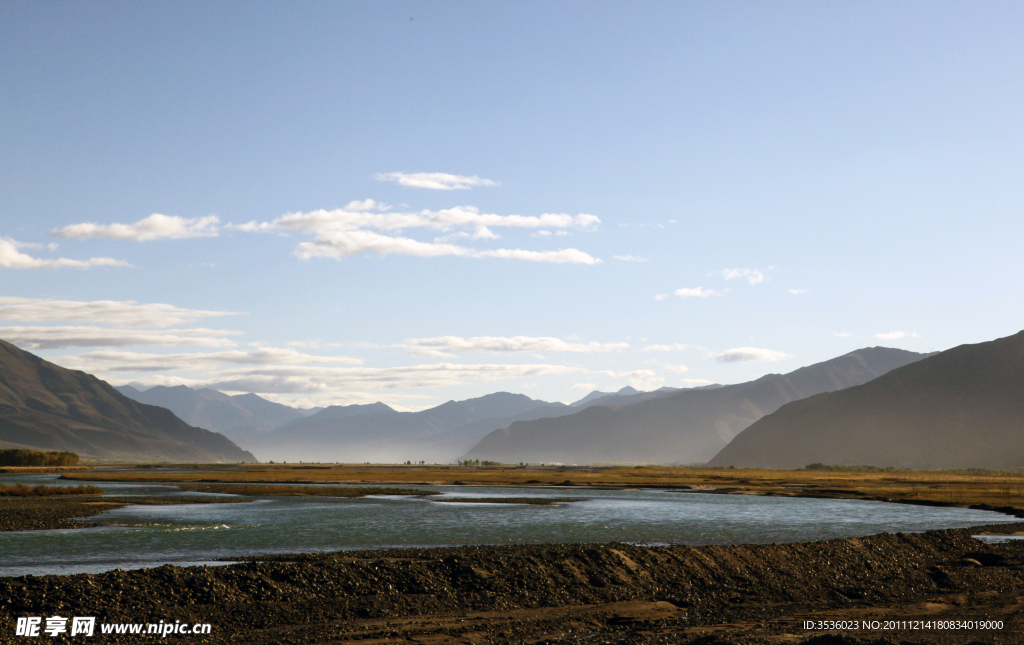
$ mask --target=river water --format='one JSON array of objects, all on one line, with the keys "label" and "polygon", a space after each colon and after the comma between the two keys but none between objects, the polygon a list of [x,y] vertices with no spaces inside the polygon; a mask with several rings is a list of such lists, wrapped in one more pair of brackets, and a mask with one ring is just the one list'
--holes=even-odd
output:
[{"label": "river water", "polygon": [[[255,555],[401,547],[424,547],[450,545],[617,541],[641,544],[703,544],[778,543],[861,536],[883,532],[912,532],[1018,520],[1002,514],[959,508],[940,508],[865,501],[743,496],[657,490],[590,490],[577,488],[513,488],[458,486],[430,486],[446,499],[493,497],[569,497],[586,499],[555,506],[514,504],[444,503],[421,497],[312,498],[308,497],[269,497],[251,503],[126,506],[88,519],[102,526],[87,529],[9,532],[0,533],[0,576],[82,573],[163,565],[218,564],[212,561]],[[101,483],[108,495],[182,495],[175,487]],[[54,483],[51,476],[4,477],[3,483]]]}]

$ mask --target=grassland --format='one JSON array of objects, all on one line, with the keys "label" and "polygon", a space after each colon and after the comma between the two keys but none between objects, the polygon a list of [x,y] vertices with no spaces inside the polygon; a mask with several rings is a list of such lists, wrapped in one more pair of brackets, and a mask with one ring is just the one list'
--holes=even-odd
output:
[{"label": "grassland", "polygon": [[32,497],[78,495],[101,495],[105,492],[99,487],[90,485],[68,486],[63,487],[39,485],[33,487],[21,484],[9,485],[0,484],[0,497]]},{"label": "grassland", "polygon": [[350,465],[240,465],[196,468],[183,472],[178,467],[146,468],[144,472],[97,472],[65,474],[67,480],[187,484],[311,484],[340,483],[354,485],[401,485],[549,486],[614,488],[653,488],[703,491],[707,493],[860,499],[906,503],[999,509],[1024,515],[1024,473],[994,472],[721,469],[661,467],[557,467]]}]

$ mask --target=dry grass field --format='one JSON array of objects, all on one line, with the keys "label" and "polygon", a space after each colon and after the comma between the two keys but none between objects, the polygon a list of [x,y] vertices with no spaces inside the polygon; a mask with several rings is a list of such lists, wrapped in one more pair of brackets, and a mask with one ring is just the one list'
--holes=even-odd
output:
[{"label": "dry grass field", "polygon": [[569,487],[702,489],[709,493],[863,499],[909,503],[1018,509],[1024,516],[1024,473],[938,471],[777,470],[664,467],[544,467],[478,466],[245,464],[230,466],[177,466],[137,468],[135,472],[96,472],[65,474],[67,480],[200,484],[303,484],[398,485],[559,486]]}]

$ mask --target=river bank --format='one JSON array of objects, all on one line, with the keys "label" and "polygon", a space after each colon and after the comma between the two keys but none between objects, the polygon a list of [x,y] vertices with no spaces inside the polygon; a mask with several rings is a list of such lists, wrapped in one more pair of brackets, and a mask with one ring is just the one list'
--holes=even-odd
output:
[{"label": "river bank", "polygon": [[192,497],[186,498],[82,495],[72,497],[52,497],[0,498],[0,531],[19,531],[86,528],[95,525],[87,521],[78,521],[77,518],[86,518],[130,504],[158,505],[179,504],[234,503],[253,501],[247,498],[230,498]]},{"label": "river bank", "polygon": [[[967,530],[961,529],[793,544],[690,547],[641,547],[624,544],[569,544],[405,549],[264,557],[219,567],[172,567],[86,575],[0,578],[0,642],[17,642],[13,624],[18,616],[96,616],[98,623],[210,623],[211,635],[180,637],[183,642],[276,644],[281,643],[702,643],[836,643],[925,642],[929,643],[1018,642],[1024,629],[1024,543],[1018,540],[989,545],[970,537],[980,531],[1005,534],[1024,531],[1024,523]],[[958,620],[1002,622],[1002,629],[940,629]],[[833,620],[859,624],[856,630],[807,630],[803,625]],[[151,642],[141,636],[97,636],[92,642]],[[843,635],[843,640],[820,640],[824,632]],[[926,621],[912,630],[914,620]]]}]

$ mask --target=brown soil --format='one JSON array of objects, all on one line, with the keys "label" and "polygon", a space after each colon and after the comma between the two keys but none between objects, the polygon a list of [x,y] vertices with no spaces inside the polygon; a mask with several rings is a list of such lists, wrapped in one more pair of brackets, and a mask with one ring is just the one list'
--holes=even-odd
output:
[{"label": "brown soil", "polygon": [[[179,642],[275,644],[292,643],[494,643],[755,644],[812,643],[819,645],[862,643],[1018,643],[1024,630],[1024,541],[988,546],[972,538],[970,530],[947,530],[797,544],[647,548],[621,544],[595,545],[576,544],[409,549],[265,557],[223,567],[172,567],[91,575],[2,578],[0,586],[0,643],[28,642],[12,635],[18,616],[96,616],[99,623],[176,621],[213,624],[211,636],[178,637]],[[815,631],[804,629],[804,620],[880,621],[878,628]],[[1002,620],[1002,629],[938,629],[934,622],[954,620]],[[162,640],[143,636],[103,636],[98,633],[89,642],[150,643]],[[975,529],[1009,533],[1024,531],[1024,523]],[[903,621],[933,621],[915,630]],[[885,621],[902,621],[887,630]]]}]

